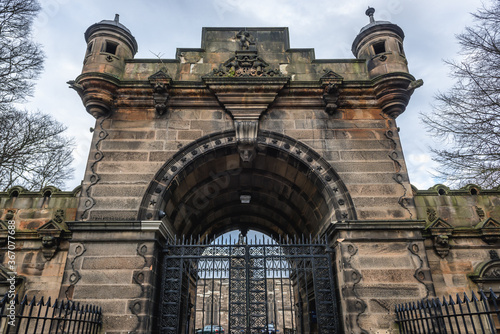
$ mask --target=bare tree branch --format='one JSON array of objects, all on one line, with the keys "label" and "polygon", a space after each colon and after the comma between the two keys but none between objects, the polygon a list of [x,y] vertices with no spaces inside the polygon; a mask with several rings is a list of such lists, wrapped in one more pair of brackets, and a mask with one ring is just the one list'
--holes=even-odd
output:
[{"label": "bare tree branch", "polygon": [[16,102],[23,102],[27,97],[32,95],[34,85],[34,81],[39,75],[43,68],[44,55],[40,45],[31,40],[31,27],[33,21],[40,9],[39,1],[33,0],[1,0],[0,6],[0,105]]},{"label": "bare tree branch", "polygon": [[37,0],[0,0],[0,192],[18,184],[30,190],[38,190],[49,184],[59,187],[64,187],[64,180],[71,178],[73,170],[69,167],[72,161],[73,141],[62,135],[66,128],[51,117],[40,112],[32,113],[15,108],[11,103],[18,102],[24,102],[26,98],[32,94],[35,80],[39,75],[43,68],[44,55],[39,44],[32,41],[31,30],[33,21],[41,8]]},{"label": "bare tree branch", "polygon": [[38,190],[49,184],[59,187],[64,187],[64,180],[70,179],[73,171],[69,166],[72,161],[73,140],[63,136],[65,127],[48,115],[12,109],[0,111],[0,190],[5,190],[16,185],[20,185],[30,190]]},{"label": "bare tree branch", "polygon": [[495,187],[500,185],[500,4],[497,0],[492,2],[491,7],[484,6],[473,15],[476,23],[473,27],[466,27],[465,32],[457,36],[461,49],[460,53],[464,58],[463,62],[447,61],[456,84],[447,92],[437,94],[436,103],[431,114],[422,114],[422,119],[431,134],[445,141],[445,148],[433,149],[434,159],[442,165],[438,172],[444,181],[452,185],[463,186],[469,183],[474,183],[484,187]]}]

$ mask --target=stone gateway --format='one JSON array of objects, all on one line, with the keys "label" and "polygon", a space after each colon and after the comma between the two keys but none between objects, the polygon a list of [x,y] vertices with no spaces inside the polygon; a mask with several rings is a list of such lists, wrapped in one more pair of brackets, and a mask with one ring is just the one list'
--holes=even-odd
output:
[{"label": "stone gateway", "polygon": [[[275,328],[281,333],[397,333],[394,309],[396,304],[482,288],[500,292],[500,261],[498,255],[500,231],[500,189],[486,190],[473,185],[455,191],[441,185],[422,191],[410,185],[395,118],[404,112],[414,90],[423,84],[409,73],[402,28],[392,23],[374,20],[373,8],[367,11],[370,21],[355,38],[352,47],[353,59],[315,59],[314,50],[290,48],[288,28],[203,28],[200,48],[177,49],[175,59],[135,59],[138,43],[118,17],[91,25],[85,33],[86,49],[82,73],[68,84],[78,93],[87,112],[97,119],[83,185],[68,193],[49,186],[38,193],[15,187],[0,195],[0,237],[6,246],[8,220],[16,221],[18,275],[16,292],[64,298],[102,306],[104,333],[202,333],[222,326],[226,333],[260,333]],[[9,289],[6,256],[0,268],[3,293]],[[256,232],[266,236],[251,241]],[[233,241],[225,241],[231,231]]]}]

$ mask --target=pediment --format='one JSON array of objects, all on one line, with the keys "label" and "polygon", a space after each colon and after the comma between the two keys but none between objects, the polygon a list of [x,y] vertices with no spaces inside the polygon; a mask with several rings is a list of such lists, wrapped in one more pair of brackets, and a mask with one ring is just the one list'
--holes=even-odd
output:
[{"label": "pediment", "polygon": [[495,220],[491,218],[489,218],[484,221],[478,224],[475,228],[478,229],[500,229],[500,223]]},{"label": "pediment", "polygon": [[344,78],[342,76],[335,72],[331,70],[327,70],[325,74],[319,79],[323,80],[332,79],[341,80],[341,82]]},{"label": "pediment", "polygon": [[155,82],[159,81],[161,82],[166,81],[170,81],[171,79],[171,78],[166,72],[166,70],[162,69],[161,69],[149,77],[148,80],[151,82]]},{"label": "pediment", "polygon": [[426,229],[430,230],[433,229],[453,229],[453,226],[452,226],[442,219],[441,218],[437,218],[426,227]]},{"label": "pediment", "polygon": [[332,85],[338,85],[342,84],[344,78],[342,76],[331,70],[325,70],[326,73],[320,78],[320,81],[323,86]]},{"label": "pediment", "polygon": [[58,231],[62,231],[62,229],[60,225],[53,220],[50,220],[37,229],[38,232],[49,232]]}]

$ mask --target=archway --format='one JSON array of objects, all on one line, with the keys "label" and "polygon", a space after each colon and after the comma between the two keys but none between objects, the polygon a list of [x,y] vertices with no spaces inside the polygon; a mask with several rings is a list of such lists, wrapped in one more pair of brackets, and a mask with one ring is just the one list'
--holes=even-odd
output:
[{"label": "archway", "polygon": [[295,237],[305,235],[319,236],[331,222],[357,219],[352,200],[344,184],[331,165],[316,152],[304,144],[284,135],[265,131],[259,133],[256,155],[252,162],[242,162],[238,154],[234,130],[204,137],[183,148],[158,171],[143,198],[138,218],[139,220],[164,219],[178,236],[206,237],[220,234],[236,228],[243,231],[249,228],[264,232],[276,237],[283,236]]},{"label": "archway", "polygon": [[[335,333],[338,325],[333,269],[327,240],[320,238],[331,222],[357,219],[353,204],[345,185],[333,168],[316,152],[302,143],[284,135],[262,131],[259,134],[255,157],[251,162],[243,162],[240,158],[233,130],[202,138],[184,148],[165,164],[156,175],[142,201],[138,219],[163,219],[176,237],[186,241],[169,243],[165,246],[162,279],[160,326],[162,332],[191,332],[196,325],[197,304],[192,297],[200,294],[197,287],[211,277],[213,286],[218,286],[220,296],[222,283],[214,284],[216,272],[207,273],[203,257],[208,251],[215,263],[227,265],[228,282],[239,282],[239,296],[228,290],[227,308],[239,311],[228,312],[226,329],[233,333],[261,333],[268,324],[269,312],[258,308],[268,303],[267,289],[274,276],[268,276],[267,263],[287,263],[289,291],[293,296],[291,304],[293,321],[291,327],[298,333]],[[274,246],[264,244],[254,245],[242,244],[238,246],[224,245],[211,246],[210,242],[225,232],[239,230],[244,236],[249,229],[262,232],[278,242],[283,251],[276,251]],[[209,326],[215,325],[212,311]],[[208,293],[212,297],[217,294],[216,289]]]}]

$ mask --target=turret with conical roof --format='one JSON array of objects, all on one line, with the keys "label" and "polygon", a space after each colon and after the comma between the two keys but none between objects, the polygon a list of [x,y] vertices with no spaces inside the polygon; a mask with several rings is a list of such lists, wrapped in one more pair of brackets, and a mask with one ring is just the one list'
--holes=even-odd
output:
[{"label": "turret with conical roof", "polygon": [[117,13],[114,20],[103,20],[90,26],[86,31],[84,36],[87,43],[87,47],[82,72],[75,81],[68,82],[79,94],[88,112],[97,118],[107,115],[112,109],[114,96],[120,81],[123,77],[127,60],[133,59],[138,49],[137,43],[129,29],[119,22],[119,16]]},{"label": "turret with conical roof", "polygon": [[374,85],[374,90],[379,104],[383,111],[388,115],[395,118],[404,111],[414,89],[418,87],[423,83],[422,80],[416,80],[409,72],[407,64],[408,64],[403,47],[404,33],[402,29],[397,25],[387,21],[376,21],[374,18],[375,8],[368,7],[365,13],[370,19],[369,24],[362,28],[352,44],[352,51],[356,58],[366,60],[366,64],[369,76]]},{"label": "turret with conical roof", "polygon": [[120,77],[122,76],[125,62],[128,59],[132,59],[137,52],[138,48],[137,42],[129,29],[119,22],[119,16],[117,13],[114,20],[103,20],[90,26],[86,31],[84,35],[87,43],[87,48],[82,73],[93,72],[99,72],[111,74]]},{"label": "turret with conical roof", "polygon": [[405,56],[403,47],[404,33],[402,29],[397,25],[387,21],[375,21],[374,17],[375,9],[369,6],[365,13],[370,19],[369,24],[362,28],[352,44],[352,51],[355,57],[359,59],[366,59],[370,77],[374,77],[391,72],[404,72],[408,73],[407,61]]}]

